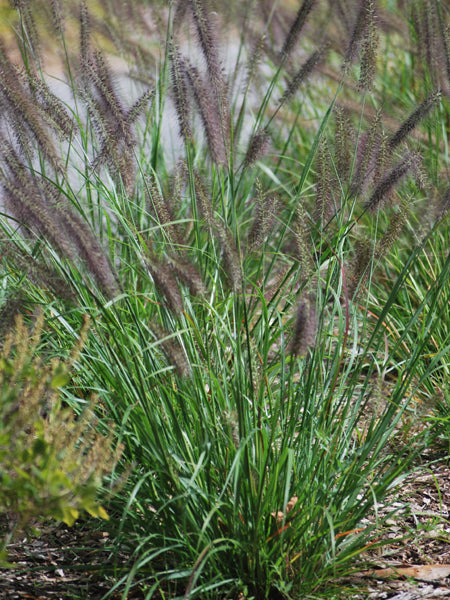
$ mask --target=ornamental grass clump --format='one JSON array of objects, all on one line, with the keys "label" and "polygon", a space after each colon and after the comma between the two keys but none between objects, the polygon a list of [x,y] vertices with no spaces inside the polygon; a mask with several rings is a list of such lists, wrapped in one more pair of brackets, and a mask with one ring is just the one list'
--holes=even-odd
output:
[{"label": "ornamental grass clump", "polygon": [[[133,466],[128,479],[110,505],[111,562],[116,570],[106,597],[151,597],[289,599],[334,592],[348,573],[369,561],[368,547],[383,553],[383,530],[395,507],[379,514],[380,503],[388,506],[422,449],[423,437],[410,438],[403,424],[419,396],[429,395],[445,373],[445,337],[436,317],[444,311],[449,259],[433,257],[433,243],[445,239],[448,194],[440,182],[445,156],[441,135],[444,98],[430,84],[400,102],[387,77],[382,46],[391,61],[408,49],[391,48],[390,9],[370,1],[302,2],[295,15],[290,8],[267,2],[222,6],[202,0],[164,4],[101,2],[96,7],[72,0],[62,5],[57,37],[65,62],[64,80],[72,99],[64,108],[74,127],[58,140],[52,120],[44,120],[38,103],[50,105],[36,81],[46,81],[44,62],[27,61],[20,70],[6,57],[10,94],[4,101],[0,179],[4,205],[2,220],[2,307],[42,304],[53,330],[39,356],[64,354],[73,346],[81,317],[88,314],[91,325],[67,386],[68,407],[95,391],[100,401],[91,408],[103,429],[113,420],[125,459]],[[226,34],[231,12],[235,36],[228,60],[219,46],[219,33]],[[129,77],[113,71],[112,48],[130,65]],[[11,98],[30,98],[25,80],[36,93],[36,106],[28,99],[16,113]],[[427,211],[428,194],[442,199]],[[421,205],[427,217],[417,226]],[[17,87],[11,75],[23,71]],[[26,30],[29,16],[19,21]]]}]

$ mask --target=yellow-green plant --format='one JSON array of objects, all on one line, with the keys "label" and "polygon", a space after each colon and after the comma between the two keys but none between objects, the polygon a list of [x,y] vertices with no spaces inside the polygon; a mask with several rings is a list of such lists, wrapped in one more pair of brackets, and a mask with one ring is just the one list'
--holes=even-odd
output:
[{"label": "yellow-green plant", "polygon": [[41,343],[44,324],[43,312],[39,312],[32,326],[27,327],[21,314],[16,317],[14,329],[5,336],[0,354],[0,515],[6,515],[10,525],[5,545],[12,535],[23,530],[39,519],[54,518],[72,526],[82,511],[104,519],[108,518],[106,510],[98,503],[97,496],[104,476],[111,473],[121,456],[122,447],[117,444],[114,450],[114,428],[107,437],[95,430],[96,418],[93,411],[95,401],[91,401],[81,415],[77,415],[72,408],[63,405],[60,389],[69,382],[71,370],[87,336],[88,320],[82,327],[78,341],[67,359],[45,359]]}]

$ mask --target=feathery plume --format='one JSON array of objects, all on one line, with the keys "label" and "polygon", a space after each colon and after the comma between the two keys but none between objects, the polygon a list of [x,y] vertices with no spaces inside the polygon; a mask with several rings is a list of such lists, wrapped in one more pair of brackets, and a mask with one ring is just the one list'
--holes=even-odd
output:
[{"label": "feathery plume", "polygon": [[378,35],[374,2],[374,0],[368,0],[366,8],[367,13],[364,33],[361,44],[361,51],[360,74],[358,84],[358,89],[363,90],[369,90],[372,86],[376,70],[376,62],[379,38]]},{"label": "feathery plume", "polygon": [[140,96],[126,113],[127,120],[130,124],[134,124],[145,111],[154,98],[155,94],[155,89],[148,89]]},{"label": "feathery plume", "polygon": [[116,91],[116,87],[114,81],[114,75],[103,54],[100,50],[95,50],[93,56],[93,63],[90,61],[89,67],[90,81],[94,84],[99,95],[100,100],[106,112],[109,112],[114,119],[116,129],[115,134],[119,133],[129,147],[135,145],[135,140],[126,112]]},{"label": "feathery plume", "polygon": [[347,292],[349,297],[355,301],[361,294],[370,275],[370,266],[373,260],[374,252],[373,242],[368,238],[358,238],[354,245],[354,257],[349,267],[347,277]]},{"label": "feathery plume", "polygon": [[432,189],[427,198],[426,204],[421,207],[422,209],[418,217],[418,221],[420,225],[419,229],[416,233],[416,239],[419,245],[422,245],[430,233],[448,214],[450,210],[450,186],[445,191],[439,190],[437,187]]},{"label": "feathery plume", "polygon": [[[212,17],[207,8],[207,2],[204,0],[188,0],[193,16],[201,48],[205,58],[207,66],[207,75],[213,91],[213,95],[209,94],[212,100],[211,107],[216,113],[216,121],[218,125],[218,134],[221,138],[222,151],[224,156],[219,160],[214,160],[218,164],[227,165],[227,153],[230,148],[231,128],[231,117],[229,108],[228,93],[228,85],[225,79],[223,69],[217,51],[215,40],[219,36],[213,31],[212,22]],[[202,111],[199,102],[200,98],[197,95],[196,101],[201,113]],[[208,139],[211,139],[211,131],[207,130],[205,125]]]},{"label": "feathery plume", "polygon": [[53,141],[45,124],[49,122],[49,118],[30,93],[25,77],[21,76],[18,70],[10,61],[2,41],[0,39],[0,69],[2,77],[0,89],[0,107],[5,115],[10,117],[9,121],[16,136],[16,140],[24,154],[29,157],[32,151],[31,137],[45,157],[56,171],[63,172],[64,168],[54,146]]},{"label": "feathery plume", "polygon": [[60,202],[59,196],[60,190],[48,180],[31,173],[23,165],[11,145],[6,140],[3,144],[2,159],[7,170],[0,172],[0,184],[5,193],[4,200],[8,212],[16,217],[21,224],[43,237],[60,250],[62,256],[77,265],[81,259],[95,277],[105,294],[112,298],[117,294],[119,289],[116,276],[99,242],[87,225],[74,211]]},{"label": "feathery plume", "polygon": [[424,25],[425,31],[425,37],[427,62],[433,72],[437,67],[439,67],[439,52],[438,27],[439,19],[437,13],[436,2],[432,0],[429,2],[424,3],[424,11],[425,21]]},{"label": "feathery plume", "polygon": [[216,49],[215,40],[216,36],[213,32],[211,25],[211,17],[208,13],[205,4],[205,0],[188,0],[193,15],[196,28],[201,48],[207,64],[209,77],[214,86],[218,85],[222,78],[220,62]]},{"label": "feathery plume", "polygon": [[274,281],[272,279],[270,285],[264,287],[264,298],[267,304],[273,302],[275,298],[282,298],[285,290],[287,290],[286,277],[291,267],[289,266],[284,266],[279,269],[279,272],[275,273]]},{"label": "feathery plume", "polygon": [[289,56],[297,41],[304,26],[308,16],[314,5],[316,0],[304,0],[298,11],[295,19],[288,33],[280,53],[280,59],[285,60]]},{"label": "feathery plume", "polygon": [[375,256],[378,261],[389,253],[393,245],[398,239],[407,221],[410,208],[410,203],[409,199],[404,199],[396,209],[390,220],[387,228],[384,234],[378,241],[375,248]]},{"label": "feathery plume", "polygon": [[422,44],[423,36],[423,29],[425,21],[423,2],[415,2],[411,3],[410,10],[410,16],[414,31],[416,35],[415,40],[420,58],[426,61],[426,58],[424,54],[424,49]]},{"label": "feathery plume", "polygon": [[175,367],[175,369],[179,376],[186,378],[191,374],[191,368],[184,351],[181,345],[174,336],[160,327],[159,325],[152,323],[151,327],[157,339],[157,344],[160,345],[163,352],[170,364]]},{"label": "feathery plume", "polygon": [[199,272],[186,258],[177,256],[178,257],[170,256],[168,258],[168,264],[179,281],[187,286],[192,296],[199,298],[204,297],[206,293],[206,289],[201,276]]},{"label": "feathery plume", "polygon": [[390,137],[388,144],[391,151],[403,141],[409,134],[426,116],[439,102],[441,97],[441,91],[435,91],[426,98],[411,114],[401,125],[397,131]]},{"label": "feathery plume", "polygon": [[317,180],[316,195],[314,213],[314,218],[316,222],[324,224],[328,223],[335,213],[337,208],[334,190],[339,188],[339,182],[337,181],[336,174],[333,168],[332,162],[328,145],[326,138],[322,138],[320,142],[317,157],[316,176]]},{"label": "feathery plume", "polygon": [[81,217],[68,207],[59,207],[61,220],[68,235],[71,245],[73,245],[73,252],[83,260],[89,270],[94,276],[102,291],[107,297],[112,298],[116,296],[120,291],[117,276],[108,258],[95,234]]},{"label": "feathery plume", "polygon": [[223,260],[223,267],[226,274],[231,285],[232,290],[236,292],[240,290],[242,283],[242,273],[239,255],[235,242],[231,233],[229,230],[217,224],[216,227],[216,234],[221,245]]},{"label": "feathery plume", "polygon": [[51,5],[52,19],[54,28],[59,35],[63,35],[64,31],[64,24],[63,13],[62,9],[61,0],[51,0],[50,7]]},{"label": "feathery plume", "polygon": [[270,135],[267,129],[265,127],[264,129],[260,129],[254,134],[250,140],[249,144],[243,163],[244,168],[248,168],[251,167],[267,153],[270,147]]},{"label": "feathery plume", "polygon": [[322,47],[315,51],[296,73],[288,85],[280,101],[280,106],[291,99],[295,94],[300,86],[311,74],[315,68],[324,58],[328,49],[328,44],[324,44]]},{"label": "feathery plume", "polygon": [[186,16],[187,11],[189,7],[187,0],[178,0],[175,5],[173,21],[173,28],[176,32],[183,23],[184,23]]},{"label": "feathery plume", "polygon": [[380,207],[380,202],[388,196],[394,186],[411,170],[415,170],[418,166],[420,162],[419,156],[414,153],[409,153],[388,172],[377,186],[365,204],[365,209],[373,211]]},{"label": "feathery plume", "polygon": [[450,97],[450,53],[449,48],[450,44],[449,35],[450,29],[446,20],[445,11],[439,0],[418,0],[411,5],[411,17],[416,35],[414,42],[417,47],[421,61],[420,62],[427,65],[434,85],[441,88],[446,95]]},{"label": "feathery plume", "polygon": [[218,239],[221,247],[223,262],[223,267],[228,277],[234,292],[240,288],[242,281],[241,265],[239,256],[234,239],[230,231],[218,221],[214,217],[213,207],[205,186],[198,172],[194,170],[193,175],[197,209],[199,214],[206,222]]},{"label": "feathery plume", "polygon": [[147,185],[147,194],[151,203],[150,210],[152,213],[152,208],[156,214],[159,224],[163,226],[164,234],[168,236],[170,243],[175,244],[182,245],[183,236],[179,228],[175,223],[175,219],[172,206],[163,195],[159,187],[154,173],[144,174],[144,178]]},{"label": "feathery plume", "polygon": [[268,234],[271,230],[279,208],[278,198],[274,195],[270,195],[263,192],[260,181],[257,179],[255,184],[256,190],[256,209],[253,223],[248,235],[248,247],[249,251],[253,251],[261,246],[264,242]]},{"label": "feathery plume", "polygon": [[438,223],[443,220],[446,215],[450,212],[450,187],[448,187],[446,191],[443,195],[438,205],[438,209],[435,218],[435,222]]},{"label": "feathery plume", "polygon": [[260,64],[262,55],[264,50],[266,38],[266,34],[264,33],[259,36],[253,44],[251,49],[249,53],[249,56],[246,67],[246,76],[243,88],[247,91],[255,75],[258,71],[258,65]]},{"label": "feathery plume", "polygon": [[92,163],[94,170],[105,163],[113,176],[118,180],[122,182],[126,192],[131,193],[135,183],[136,171],[135,156],[133,151],[136,141],[133,124],[152,96],[152,91],[146,91],[130,109],[125,108],[115,86],[114,75],[102,53],[96,50],[82,63],[82,81],[83,87],[81,94],[88,108],[94,128],[101,143],[100,149]]},{"label": "feathery plume", "polygon": [[356,195],[364,193],[372,181],[375,171],[375,166],[377,163],[381,146],[381,112],[379,109],[369,124],[368,132],[362,135],[358,143],[357,149],[356,164],[355,170],[350,187],[350,195]]},{"label": "feathery plume", "polygon": [[293,356],[301,356],[305,355],[309,348],[313,346],[315,342],[317,325],[316,316],[315,300],[312,296],[301,298],[297,306],[293,334],[290,346],[290,354]]},{"label": "feathery plume", "polygon": [[352,63],[357,52],[371,25],[371,18],[373,6],[372,0],[359,0],[359,8],[354,25],[348,46],[344,56],[343,69],[346,71]]},{"label": "feathery plume", "polygon": [[343,107],[337,105],[334,111],[335,121],[334,150],[334,159],[338,175],[341,181],[347,181],[350,174],[352,159],[352,146],[354,143],[354,129]]},{"label": "feathery plume", "polygon": [[206,189],[206,187],[199,173],[194,169],[193,176],[196,202],[199,215],[204,219],[209,227],[214,228],[215,226],[215,221],[212,204]]},{"label": "feathery plume", "polygon": [[[14,0],[14,8],[19,11],[22,26],[25,32],[27,45],[32,49],[32,58],[39,67],[42,63],[41,48],[41,44],[35,20],[33,15],[31,5],[33,4],[28,0]],[[22,46],[22,41],[18,43]],[[25,53],[30,56],[29,52]]]},{"label": "feathery plume", "polygon": [[387,133],[383,131],[381,131],[378,137],[377,146],[373,159],[371,168],[373,172],[373,175],[370,180],[376,182],[381,180],[386,172],[387,168],[388,162],[391,157],[388,146],[389,137]]},{"label": "feathery plume", "polygon": [[32,284],[40,288],[49,289],[59,298],[71,304],[76,303],[76,298],[72,289],[65,279],[58,275],[54,269],[44,263],[37,260],[29,255],[24,254],[16,245],[9,241],[2,243],[0,247],[2,256],[6,258],[13,268],[17,268],[21,273],[25,273]]},{"label": "feathery plume", "polygon": [[80,7],[80,12],[79,16],[80,22],[80,56],[82,72],[84,68],[88,65],[91,53],[90,34],[91,30],[88,9],[86,0],[81,0]]},{"label": "feathery plume", "polygon": [[222,125],[215,101],[210,92],[210,88],[202,78],[196,67],[191,65],[187,65],[186,73],[188,77],[204,128],[212,160],[219,165],[227,166],[227,158],[226,149],[222,132]]},{"label": "feathery plume", "polygon": [[44,182],[36,176],[29,172],[22,163],[19,157],[10,143],[2,138],[2,159],[5,169],[0,172],[0,183],[5,193],[4,203],[9,213],[13,215],[26,227],[33,229],[64,249],[64,253],[70,253],[70,248],[67,237],[59,220],[59,216],[54,210],[54,203],[49,204],[43,194]]},{"label": "feathery plume", "polygon": [[78,126],[70,115],[64,104],[50,89],[45,81],[37,77],[31,73],[20,73],[19,77],[22,81],[24,88],[28,86],[34,99],[38,106],[43,119],[51,128],[59,134],[61,138],[68,140],[74,132],[78,130]]},{"label": "feathery plume", "polygon": [[0,337],[2,340],[1,349],[4,356],[8,354],[10,349],[9,347],[12,343],[12,341],[11,332],[17,317],[24,309],[26,298],[23,289],[9,294],[6,298],[6,302],[0,307]]},{"label": "feathery plume", "polygon": [[[189,180],[189,172],[185,161],[179,160],[176,165],[173,175],[171,175],[170,180],[171,197],[170,204],[175,215],[179,213],[180,206],[182,201],[183,191],[186,187]],[[180,223],[179,228],[183,240],[186,240],[185,227]]]},{"label": "feathery plume", "polygon": [[189,97],[187,91],[187,81],[186,64],[174,42],[171,40],[169,46],[169,56],[171,63],[171,77],[176,111],[180,130],[180,134],[184,141],[186,143],[192,139],[192,133],[189,118]]},{"label": "feathery plume", "polygon": [[168,264],[164,264],[158,261],[154,255],[152,255],[150,260],[146,260],[146,266],[154,282],[156,287],[162,296],[166,298],[168,305],[175,314],[182,314],[183,310],[183,300],[179,289],[170,269]]}]

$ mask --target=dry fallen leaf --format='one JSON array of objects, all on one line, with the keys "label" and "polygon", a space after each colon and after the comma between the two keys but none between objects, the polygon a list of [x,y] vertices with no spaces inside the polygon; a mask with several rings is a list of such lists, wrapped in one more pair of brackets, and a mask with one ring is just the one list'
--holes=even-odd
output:
[{"label": "dry fallen leaf", "polygon": [[419,580],[428,582],[443,579],[450,576],[450,564],[435,564],[433,565],[415,565],[407,567],[395,567],[383,569],[376,569],[372,571],[367,571],[361,574],[366,577],[385,578],[391,578],[410,577]]},{"label": "dry fallen leaf", "polygon": [[298,500],[298,496],[292,496],[290,500],[288,502],[286,506],[286,510],[284,514],[283,511],[281,511],[271,512],[271,516],[275,518],[277,523],[281,523],[286,516],[291,512]]}]

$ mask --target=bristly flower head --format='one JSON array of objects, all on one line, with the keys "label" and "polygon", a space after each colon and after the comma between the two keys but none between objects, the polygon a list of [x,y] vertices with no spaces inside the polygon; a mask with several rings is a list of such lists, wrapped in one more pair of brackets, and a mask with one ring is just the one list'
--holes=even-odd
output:
[{"label": "bristly flower head", "polygon": [[419,122],[423,120],[428,113],[438,104],[441,98],[441,92],[438,90],[430,94],[411,114],[401,125],[397,131],[393,134],[388,143],[390,150],[392,150],[400,144],[418,124]]},{"label": "bristly flower head", "polygon": [[161,262],[153,255],[146,261],[146,265],[158,291],[167,301],[167,303],[171,310],[176,314],[181,314],[183,310],[183,300],[179,289],[177,283],[172,274],[172,270],[167,261]]},{"label": "bristly flower head", "polygon": [[358,143],[356,155],[356,164],[350,187],[350,194],[355,195],[362,194],[371,185],[372,181],[380,166],[379,161],[383,162],[384,158],[382,155],[384,150],[383,139],[383,133],[381,129],[381,112],[379,109],[370,121],[368,131],[361,135]]},{"label": "bristly flower head", "polygon": [[175,218],[173,204],[161,192],[158,182],[154,173],[144,174],[144,178],[146,185],[146,190],[148,198],[148,208],[150,213],[155,214],[164,235],[172,245],[177,245],[181,247],[183,244],[183,236],[181,231],[179,225],[175,223]]},{"label": "bristly flower head", "polygon": [[91,52],[90,35],[91,33],[89,15],[86,0],[82,0],[80,4],[80,13],[79,17],[80,21],[80,55],[82,70],[84,65],[87,65]]},{"label": "bristly flower head", "polygon": [[375,250],[375,257],[378,261],[389,253],[393,245],[398,239],[406,223],[410,209],[410,199],[406,198],[399,204],[401,205],[395,207],[396,209],[394,213],[390,219],[389,224],[385,232],[376,245]]},{"label": "bristly flower head", "polygon": [[[199,88],[200,80],[194,73],[190,83],[197,84],[197,92],[194,88],[194,95],[202,117],[209,143],[213,140],[215,144],[214,151],[220,151],[213,160],[218,164],[227,165],[227,157],[231,144],[231,119],[228,95],[228,84],[226,80],[217,49],[217,34],[214,30],[212,16],[208,8],[208,0],[188,0],[194,20],[199,40],[207,65],[207,74],[210,86],[203,85],[199,96]],[[221,138],[220,145],[214,138]],[[203,97],[205,97],[206,105],[203,106]],[[216,122],[218,126],[216,132],[214,132]]]},{"label": "bristly flower head", "polygon": [[450,97],[450,27],[448,23],[448,9],[441,0],[416,0],[411,2],[410,12],[415,34],[413,42],[417,49],[420,59],[419,63],[427,65],[431,79],[435,87],[439,87],[447,97]]},{"label": "bristly flower head", "polygon": [[374,254],[373,240],[365,237],[357,239],[354,245],[354,257],[347,270],[347,289],[348,297],[355,302],[361,295],[370,276],[370,268]]},{"label": "bristly flower head", "polygon": [[[20,150],[21,155],[31,159],[34,153],[33,149],[37,146],[39,150],[51,164],[55,171],[64,172],[64,167],[53,143],[53,137],[49,131],[49,125],[61,135],[66,119],[62,115],[55,116],[55,101],[50,101],[50,91],[43,96],[44,83],[38,91],[35,75],[26,76],[19,72],[18,68],[10,61],[7,51],[0,38],[0,72],[1,76],[0,97],[0,116],[7,119],[14,133],[16,145]],[[62,108],[62,103],[58,102],[58,110]],[[71,121],[68,115],[66,120]],[[60,122],[55,124],[55,120]]]},{"label": "bristly flower head", "polygon": [[297,41],[304,26],[308,16],[317,0],[304,0],[298,11],[295,19],[288,33],[280,53],[280,57],[283,61],[289,56]]},{"label": "bristly flower head", "polygon": [[317,326],[315,301],[313,297],[303,297],[297,305],[293,336],[291,341],[290,352],[292,356],[301,356],[306,354],[307,350],[314,345],[316,337],[316,332]]},{"label": "bristly flower head", "polygon": [[233,237],[230,231],[218,223],[216,227],[216,234],[221,245],[223,261],[223,267],[233,291],[236,292],[240,291],[242,284],[242,272],[239,254]]},{"label": "bristly flower head", "polygon": [[154,89],[148,89],[143,93],[127,111],[127,119],[130,124],[134,124],[141,115],[145,113],[150,102],[154,99],[155,93]]},{"label": "bristly flower head", "polygon": [[354,144],[355,131],[345,109],[341,106],[336,106],[334,111],[335,121],[334,150],[334,158],[336,165],[336,169],[340,179],[347,182],[350,174],[352,158],[352,147]]},{"label": "bristly flower head", "polygon": [[183,284],[187,286],[192,296],[198,298],[203,298],[206,294],[206,289],[200,273],[194,265],[185,257],[173,256],[174,255],[168,257],[168,265],[172,270],[179,281]]},{"label": "bristly flower head", "polygon": [[92,164],[94,169],[106,163],[117,184],[122,185],[128,195],[133,191],[136,177],[136,164],[134,147],[137,142],[134,129],[134,123],[147,106],[154,93],[150,90],[144,93],[132,107],[128,109],[122,101],[115,82],[115,73],[110,67],[103,53],[99,50],[92,47],[90,36],[89,15],[86,2],[82,1],[80,11],[80,94],[87,105],[90,117],[100,143],[100,148]]},{"label": "bristly flower head", "polygon": [[[41,44],[35,19],[32,11],[33,3],[28,0],[14,0],[13,5],[15,9],[19,12],[22,27],[24,34],[26,37],[26,42],[31,50],[31,54],[29,50],[22,53],[26,54],[27,58],[34,60],[37,66],[40,66],[42,62],[41,51]],[[18,44],[22,46],[23,43],[20,39]]]},{"label": "bristly flower head", "polygon": [[360,87],[364,89],[370,86],[374,75],[375,67],[376,53],[378,41],[374,0],[359,0],[359,7],[352,33],[344,58],[343,69],[346,73],[353,62],[358,50],[362,47],[362,58],[360,78]]},{"label": "bristly flower head", "polygon": [[213,162],[219,165],[227,166],[227,149],[224,140],[221,116],[215,97],[211,92],[211,87],[203,78],[196,67],[189,64],[186,68],[187,77],[193,93],[203,125],[206,136],[208,146]]},{"label": "bristly flower head", "polygon": [[210,80],[214,85],[222,79],[222,72],[214,34],[211,23],[211,16],[207,9],[205,0],[187,0],[191,8],[201,48],[203,52],[208,68],[208,73]]},{"label": "bristly flower head", "polygon": [[244,85],[244,89],[248,90],[253,79],[258,71],[257,68],[261,61],[266,40],[266,33],[262,33],[264,34],[259,35],[253,44],[251,49],[249,53],[249,56],[246,68],[246,76]]},{"label": "bristly flower head", "polygon": [[266,128],[260,129],[251,137],[247,152],[244,159],[243,164],[244,167],[251,167],[267,153],[270,147],[270,135],[267,129]]},{"label": "bristly flower head", "polygon": [[274,222],[279,211],[279,204],[278,199],[275,195],[264,193],[259,180],[256,180],[256,209],[253,223],[248,236],[248,247],[251,252],[260,247],[264,242],[267,236],[271,230]]},{"label": "bristly flower head", "polygon": [[384,201],[391,191],[394,186],[411,170],[417,170],[420,163],[420,157],[415,153],[409,153],[388,172],[377,186],[365,204],[365,209],[373,211],[380,207],[381,201]]},{"label": "bristly flower head", "polygon": [[172,365],[179,376],[184,378],[191,375],[191,367],[188,361],[182,346],[177,337],[172,334],[161,327],[156,323],[152,323],[151,328],[156,338],[156,344],[161,347],[162,351],[168,362]]},{"label": "bristly flower head", "polygon": [[64,31],[64,21],[61,0],[51,0],[51,9],[52,15],[53,25],[56,31],[59,35],[63,35]]},{"label": "bristly flower head", "polygon": [[295,95],[301,84],[305,82],[312,73],[317,65],[322,62],[325,57],[328,50],[328,44],[324,43],[318,50],[314,51],[306,61],[300,68],[289,83],[280,101],[280,106],[291,99]]},{"label": "bristly flower head", "polygon": [[438,206],[438,210],[436,212],[435,218],[435,222],[438,223],[446,217],[450,211],[450,187],[447,187],[447,191],[443,194]]},{"label": "bristly flower head", "polygon": [[211,199],[209,196],[206,185],[198,171],[194,170],[193,172],[193,176],[195,191],[195,195],[197,210],[201,218],[203,218],[207,224],[213,230],[215,226],[215,218]]},{"label": "bristly flower head", "polygon": [[180,129],[181,138],[186,142],[192,139],[192,133],[189,118],[189,97],[187,91],[187,71],[185,62],[173,40],[171,40],[169,46],[169,55],[171,63],[171,76],[174,101]]},{"label": "bristly flower head", "polygon": [[326,138],[322,138],[319,147],[317,155],[317,184],[316,199],[314,211],[314,219],[323,225],[328,223],[335,213],[338,206],[338,195],[335,190],[338,190],[340,185],[333,165]]},{"label": "bristly flower head", "polygon": [[49,180],[29,171],[24,165],[12,146],[4,140],[2,158],[4,168],[0,173],[0,184],[4,191],[4,200],[7,210],[22,224],[29,230],[40,236],[57,248],[63,257],[74,264],[78,264],[82,260],[96,279],[103,292],[109,297],[117,295],[119,288],[117,277],[98,239],[84,220],[73,210],[61,202],[59,188]]},{"label": "bristly flower head", "polygon": [[369,0],[365,9],[367,11],[366,24],[361,46],[360,78],[359,76],[358,88],[363,91],[371,89],[375,76],[378,45],[379,39],[376,20],[375,6],[373,0]]}]

